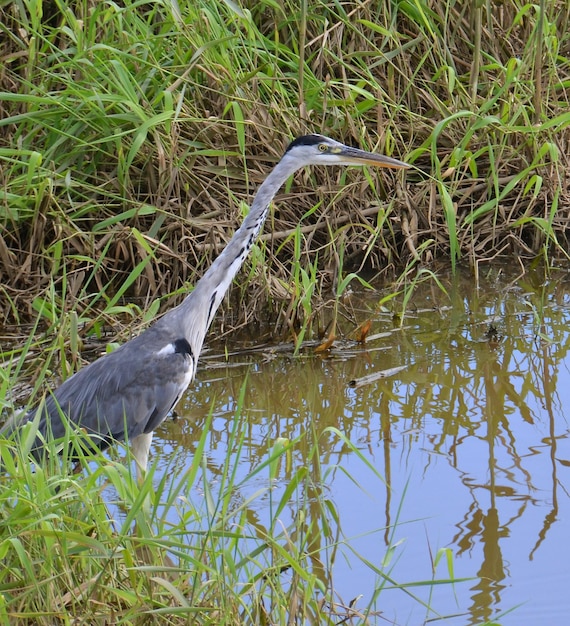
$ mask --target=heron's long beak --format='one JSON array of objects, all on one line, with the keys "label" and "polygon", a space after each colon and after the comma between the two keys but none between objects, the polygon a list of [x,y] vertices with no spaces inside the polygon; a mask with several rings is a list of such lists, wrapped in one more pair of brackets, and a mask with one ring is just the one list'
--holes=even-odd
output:
[{"label": "heron's long beak", "polygon": [[358,165],[362,165],[366,164],[378,167],[397,169],[401,168],[406,169],[410,168],[411,166],[403,162],[396,159],[379,154],[369,152],[355,148],[350,147],[346,147],[338,154],[347,164]]}]

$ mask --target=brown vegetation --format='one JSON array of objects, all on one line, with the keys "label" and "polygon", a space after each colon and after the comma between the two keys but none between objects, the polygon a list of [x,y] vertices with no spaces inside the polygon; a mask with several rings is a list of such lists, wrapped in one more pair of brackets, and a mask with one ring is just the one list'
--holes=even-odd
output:
[{"label": "brown vegetation", "polygon": [[[503,255],[523,263],[546,252],[549,261],[566,254],[569,211],[568,168],[570,39],[567,30],[570,9],[565,2],[545,2],[542,22],[533,7],[523,11],[512,1],[488,10],[470,3],[413,5],[369,2],[310,7],[305,15],[284,0],[281,12],[253,2],[241,16],[222,4],[201,2],[177,16],[154,4],[126,5],[121,16],[94,3],[75,1],[64,12],[56,2],[44,2],[42,19],[26,15],[21,3],[5,3],[0,10],[3,31],[0,46],[0,141],[1,157],[0,234],[1,320],[23,322],[37,315],[32,303],[54,285],[63,306],[85,311],[95,294],[113,294],[127,282],[129,296],[140,298],[144,309],[157,297],[172,294],[197,280],[237,227],[243,209],[292,136],[314,131],[402,158],[416,166],[406,177],[323,170],[298,173],[291,188],[282,191],[261,241],[262,256],[249,261],[238,297],[275,307],[291,298],[290,267],[297,235],[302,234],[301,265],[308,265],[317,257],[321,294],[346,270],[371,270],[391,276],[443,257],[476,265]],[[141,25],[154,29],[147,41]]]}]

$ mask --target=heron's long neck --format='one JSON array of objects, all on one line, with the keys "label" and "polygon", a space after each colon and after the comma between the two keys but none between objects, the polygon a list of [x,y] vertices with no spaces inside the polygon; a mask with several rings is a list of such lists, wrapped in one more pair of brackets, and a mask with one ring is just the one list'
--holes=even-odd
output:
[{"label": "heron's long neck", "polygon": [[286,180],[298,167],[283,159],[274,168],[257,192],[247,216],[226,247],[198,282],[193,290],[180,305],[162,318],[169,318],[179,326],[195,351],[199,353],[205,335],[222,300],[230,285],[256,240],[266,219],[270,203],[276,193]]}]

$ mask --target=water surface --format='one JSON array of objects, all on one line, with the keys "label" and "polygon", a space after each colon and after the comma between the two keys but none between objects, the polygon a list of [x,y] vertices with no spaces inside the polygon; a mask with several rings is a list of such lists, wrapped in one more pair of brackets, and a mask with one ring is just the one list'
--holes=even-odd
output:
[{"label": "water surface", "polygon": [[[345,547],[333,570],[335,589],[345,601],[361,596],[360,604],[383,612],[370,623],[467,625],[482,623],[497,616],[504,626],[566,623],[570,605],[567,586],[570,580],[570,456],[569,425],[565,409],[570,406],[569,348],[570,296],[568,274],[560,272],[546,281],[538,272],[519,278],[506,276],[504,270],[491,269],[478,285],[468,273],[458,280],[442,279],[446,295],[430,280],[418,287],[403,319],[378,306],[386,290],[353,295],[342,326],[347,332],[366,319],[373,321],[366,344],[340,339],[331,351],[320,355],[308,348],[297,355],[270,345],[258,346],[254,338],[231,336],[205,354],[195,383],[178,407],[179,419],[162,425],[153,447],[155,458],[177,455],[177,465],[189,464],[210,409],[213,413],[206,463],[214,483],[225,459],[243,381],[248,380],[241,419],[247,421],[246,449],[240,454],[238,472],[244,475],[264,459],[278,437],[293,439],[309,431],[318,437],[321,452],[320,465],[305,457],[304,445],[297,445],[290,464],[281,466],[276,487],[283,489],[296,467],[306,464],[338,510]],[[355,555],[360,554],[399,583],[450,578],[447,560],[433,564],[441,548],[451,550],[454,576],[471,580],[450,585],[409,588],[415,597],[390,587]],[[405,366],[394,374],[354,388],[351,382],[381,371]],[[270,500],[266,494],[251,501],[252,515],[263,519]],[[373,466],[382,480],[329,427],[338,428]],[[239,495],[245,498],[264,486],[264,475]],[[430,603],[430,612],[417,599]],[[294,507],[282,514],[295,516]]]}]

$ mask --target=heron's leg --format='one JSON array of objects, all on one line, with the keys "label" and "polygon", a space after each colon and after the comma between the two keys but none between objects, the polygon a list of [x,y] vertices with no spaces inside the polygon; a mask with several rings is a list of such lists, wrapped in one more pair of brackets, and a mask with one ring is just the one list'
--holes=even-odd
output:
[{"label": "heron's leg", "polygon": [[130,442],[130,448],[137,464],[137,476],[140,483],[143,480],[147,469],[149,453],[153,435],[152,431],[149,433],[144,433],[134,438]]}]

